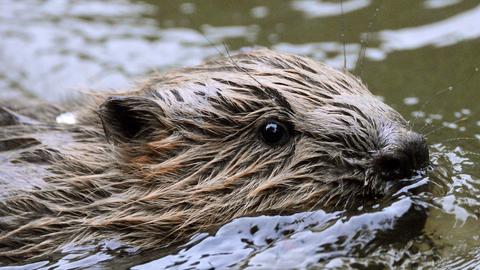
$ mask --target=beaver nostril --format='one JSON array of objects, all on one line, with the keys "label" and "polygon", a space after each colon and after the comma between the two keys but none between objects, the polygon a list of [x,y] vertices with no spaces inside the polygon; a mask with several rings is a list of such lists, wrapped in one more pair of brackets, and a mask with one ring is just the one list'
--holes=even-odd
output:
[{"label": "beaver nostril", "polygon": [[410,176],[413,170],[410,162],[409,161],[408,156],[400,152],[397,153],[383,154],[379,156],[375,159],[375,165],[376,169],[383,179],[387,180],[391,180],[404,178]]},{"label": "beaver nostril", "polygon": [[419,134],[412,132],[408,132],[406,136],[399,142],[395,150],[384,153],[380,153],[375,159],[375,167],[377,171],[383,179],[390,180],[399,179],[411,176],[415,170],[423,168],[427,166],[429,161],[429,151],[425,139]]}]

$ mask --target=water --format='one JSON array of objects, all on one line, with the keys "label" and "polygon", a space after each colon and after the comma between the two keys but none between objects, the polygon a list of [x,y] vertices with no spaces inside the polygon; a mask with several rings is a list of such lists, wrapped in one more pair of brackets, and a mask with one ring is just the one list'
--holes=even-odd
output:
[{"label": "water", "polygon": [[410,187],[414,192],[406,188],[377,204],[352,211],[298,213],[291,216],[266,216],[241,218],[227,224],[214,234],[200,234],[187,245],[176,249],[137,254],[113,241],[105,241],[98,247],[72,247],[60,258],[50,258],[14,268],[3,265],[5,269],[71,269],[82,268],[105,269],[206,269],[210,268],[271,269],[345,269],[396,269],[401,268],[480,269],[480,152],[479,84],[480,80],[480,0],[413,0],[393,1],[343,0],[343,13],[338,2],[307,0],[279,1],[132,1],[2,0],[0,6],[0,99],[7,103],[25,103],[40,99],[53,103],[60,103],[75,98],[76,93],[88,90],[128,89],[131,82],[153,72],[179,66],[192,65],[225,50],[225,44],[232,51],[245,47],[259,45],[309,56],[339,68],[343,67],[345,58],[347,67],[362,78],[371,90],[410,119],[413,126],[428,136],[433,166],[428,176]]}]

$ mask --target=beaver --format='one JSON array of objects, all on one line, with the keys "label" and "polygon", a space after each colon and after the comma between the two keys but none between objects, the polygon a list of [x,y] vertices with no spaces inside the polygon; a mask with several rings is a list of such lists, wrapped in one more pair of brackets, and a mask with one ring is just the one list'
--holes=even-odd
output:
[{"label": "beaver", "polygon": [[[42,168],[41,177],[29,185],[9,189],[0,203],[0,257],[14,260],[49,255],[68,245],[93,242],[99,239],[115,239],[126,245],[145,250],[167,247],[186,240],[196,233],[211,230],[238,217],[266,213],[278,214],[316,209],[347,208],[383,195],[387,182],[407,177],[428,164],[429,156],[427,144],[423,136],[411,130],[406,120],[396,111],[373,95],[359,79],[345,71],[340,71],[304,57],[259,48],[209,60],[198,66],[179,69],[155,75],[126,92],[95,96],[88,105],[82,104],[68,110],[76,114],[76,123],[72,125],[55,122],[54,117],[39,120],[34,113],[28,117],[10,108],[3,108],[0,148],[4,153],[12,153],[12,140],[17,150],[2,161],[4,168],[32,166]],[[32,182],[27,179],[4,178],[2,185],[7,186],[19,181]]]}]

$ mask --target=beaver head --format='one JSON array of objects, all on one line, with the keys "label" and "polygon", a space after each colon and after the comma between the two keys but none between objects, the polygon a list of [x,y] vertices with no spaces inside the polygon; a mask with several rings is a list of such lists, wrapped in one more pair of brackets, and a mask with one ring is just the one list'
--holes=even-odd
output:
[{"label": "beaver head", "polygon": [[[207,62],[197,67],[182,69],[156,76],[130,92],[106,98],[97,110],[108,144],[101,133],[94,147],[88,145],[89,140],[82,140],[82,151],[89,151],[87,166],[92,166],[96,157],[102,155],[100,169],[87,169],[65,179],[60,172],[46,192],[31,192],[21,203],[6,203],[12,213],[22,213],[21,225],[43,226],[43,247],[50,245],[52,237],[64,239],[56,244],[102,235],[115,238],[139,247],[149,248],[168,245],[175,239],[183,239],[199,231],[213,228],[236,217],[264,212],[279,213],[334,206],[348,206],[361,199],[381,195],[387,181],[395,181],[408,176],[428,163],[428,149],[422,136],[411,131],[401,115],[371,94],[359,80],[346,72],[341,72],[306,58],[261,49]],[[11,236],[28,239],[28,233],[17,230]],[[86,120],[94,117],[92,112],[80,125],[87,126],[96,125]],[[35,209],[42,209],[42,215],[34,214]],[[30,242],[30,248],[38,243]]]},{"label": "beaver head", "polygon": [[224,210],[229,208],[245,213],[267,210],[304,209],[311,205],[325,206],[326,202],[343,203],[361,195],[381,195],[387,182],[410,176],[413,171],[426,165],[428,161],[428,149],[422,136],[411,131],[400,114],[371,94],[359,80],[349,74],[338,71],[306,58],[264,50],[257,50],[221,60],[208,62],[201,66],[174,72],[151,80],[131,95],[110,97],[100,108],[106,135],[121,148],[126,163],[135,168],[129,171],[142,179],[148,179],[159,199],[171,194],[178,198],[178,194],[166,190],[172,189],[186,191],[186,201],[206,197],[209,201],[218,203]]}]

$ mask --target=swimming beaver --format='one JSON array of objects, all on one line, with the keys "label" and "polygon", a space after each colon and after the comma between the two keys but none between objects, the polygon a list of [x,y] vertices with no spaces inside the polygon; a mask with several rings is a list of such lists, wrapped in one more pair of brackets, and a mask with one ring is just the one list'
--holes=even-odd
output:
[{"label": "swimming beaver", "polygon": [[406,177],[428,163],[428,148],[422,136],[411,131],[401,115],[372,95],[359,80],[346,72],[341,72],[307,58],[262,49],[210,61],[196,67],[182,69],[155,76],[129,92],[100,98],[92,108],[77,107],[78,122],[74,125],[59,124],[47,119],[41,120],[4,108],[0,148],[4,151],[21,148],[2,161],[5,168],[43,167],[41,180],[7,179],[10,184],[20,181],[32,183],[29,187],[10,189],[0,205],[0,257],[16,259],[49,254],[70,243],[82,243],[112,238],[141,249],[161,248],[186,239],[196,232],[213,229],[237,217],[259,213],[281,213],[331,207],[349,207],[366,199],[382,195],[387,181]]}]

